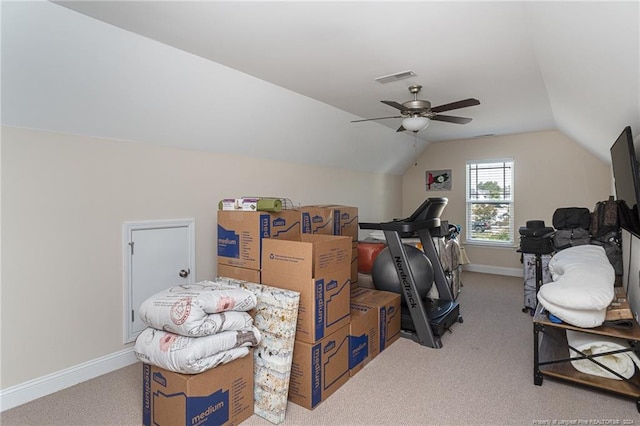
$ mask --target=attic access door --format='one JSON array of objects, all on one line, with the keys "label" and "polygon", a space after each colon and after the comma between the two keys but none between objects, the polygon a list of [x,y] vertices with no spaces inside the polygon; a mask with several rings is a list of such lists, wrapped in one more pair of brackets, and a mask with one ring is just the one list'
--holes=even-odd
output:
[{"label": "attic access door", "polygon": [[140,320],[138,310],[143,301],[152,295],[175,285],[193,283],[195,275],[195,224],[193,219],[135,222],[124,223],[124,234],[123,243],[125,284],[124,295],[124,343],[133,342],[138,335],[147,326]]}]

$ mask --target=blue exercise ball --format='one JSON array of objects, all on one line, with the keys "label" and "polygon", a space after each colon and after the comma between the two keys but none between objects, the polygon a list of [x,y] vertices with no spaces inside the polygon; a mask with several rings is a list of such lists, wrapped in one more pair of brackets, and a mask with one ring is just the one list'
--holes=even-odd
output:
[{"label": "blue exercise ball", "polygon": [[[399,277],[395,265],[388,247],[379,253],[374,262],[372,270],[372,279],[374,287],[378,290],[387,291],[403,294]],[[405,250],[407,255],[409,266],[414,278],[419,296],[422,300],[426,297],[433,283],[434,279],[433,267],[430,261],[423,251],[411,245],[403,244]],[[402,303],[405,304],[404,297],[402,297]]]}]

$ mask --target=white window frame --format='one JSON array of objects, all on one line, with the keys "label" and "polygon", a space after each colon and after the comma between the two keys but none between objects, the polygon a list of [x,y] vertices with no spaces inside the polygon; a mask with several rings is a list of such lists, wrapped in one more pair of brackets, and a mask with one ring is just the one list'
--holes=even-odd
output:
[{"label": "white window frame", "polygon": [[[466,218],[466,242],[471,244],[497,246],[498,247],[514,247],[515,243],[515,216],[514,212],[515,206],[515,163],[513,158],[491,158],[493,159],[473,160],[467,160],[465,168]],[[482,198],[471,198],[471,183],[472,181],[470,176],[471,166],[485,164],[498,164],[500,163],[508,163],[511,168],[510,182],[504,182],[510,184],[510,191],[508,191],[508,196],[498,199]],[[509,212],[510,216],[508,232],[509,240],[498,240],[486,238],[474,238],[474,233],[472,227],[472,208],[474,204],[509,204]]]}]

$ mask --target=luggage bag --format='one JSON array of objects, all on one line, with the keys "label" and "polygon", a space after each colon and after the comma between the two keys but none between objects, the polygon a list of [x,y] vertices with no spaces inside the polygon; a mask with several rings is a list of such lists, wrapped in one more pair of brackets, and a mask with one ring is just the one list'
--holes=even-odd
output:
[{"label": "luggage bag", "polygon": [[534,313],[537,306],[538,278],[538,273],[540,273],[540,285],[553,281],[548,267],[551,256],[550,254],[539,255],[540,256],[541,265],[540,266],[541,270],[537,272],[536,255],[537,254],[525,253],[523,255],[524,291],[524,305],[523,312]]},{"label": "luggage bag", "polygon": [[523,312],[528,312],[533,315],[537,306],[537,293],[540,285],[551,281],[551,276],[548,267],[549,261],[554,251],[553,238],[555,234],[554,228],[545,226],[544,220],[532,220],[527,222],[525,227],[520,227],[519,231],[520,237],[520,248],[519,250],[522,254],[521,260],[523,264],[524,288],[524,305]]},{"label": "luggage bag", "polygon": [[591,213],[588,208],[580,207],[564,207],[556,209],[553,215],[553,225],[556,229],[553,239],[553,244],[556,251],[562,250],[570,247],[589,244],[591,240],[591,235],[589,231],[591,224]]}]

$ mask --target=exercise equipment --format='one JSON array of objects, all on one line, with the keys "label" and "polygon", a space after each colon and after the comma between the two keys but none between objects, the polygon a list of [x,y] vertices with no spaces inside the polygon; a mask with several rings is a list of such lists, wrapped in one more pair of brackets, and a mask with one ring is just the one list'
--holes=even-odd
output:
[{"label": "exercise equipment", "polygon": [[[388,247],[377,256],[373,266],[372,276],[374,287],[379,290],[392,291],[403,295],[402,299],[401,336],[411,339],[424,346],[435,348],[442,348],[440,336],[456,322],[463,322],[459,309],[459,305],[454,299],[452,291],[441,264],[432,237],[432,232],[439,234],[441,225],[440,216],[448,201],[448,198],[429,198],[408,218],[381,223],[359,223],[361,229],[383,230]],[[402,242],[402,237],[418,235],[424,251]],[[439,299],[429,299],[428,294],[434,282],[438,291]]]},{"label": "exercise equipment", "polygon": [[[411,265],[411,270],[415,280],[419,297],[423,299],[427,296],[432,286],[434,278],[433,269],[431,262],[422,251],[415,247],[404,243],[404,248],[407,254],[408,263]],[[389,247],[387,247],[379,253],[374,262],[372,270],[372,280],[377,290],[389,291],[399,293],[399,287],[398,276]],[[403,298],[402,303],[406,304]]]}]

